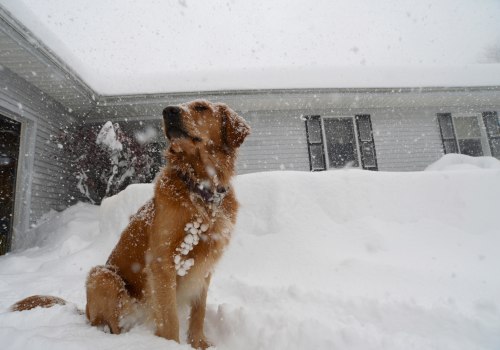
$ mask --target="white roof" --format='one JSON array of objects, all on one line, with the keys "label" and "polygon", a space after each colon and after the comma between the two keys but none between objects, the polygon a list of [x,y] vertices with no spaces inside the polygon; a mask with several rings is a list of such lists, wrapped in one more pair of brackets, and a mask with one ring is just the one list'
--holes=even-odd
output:
[{"label": "white roof", "polygon": [[236,89],[313,88],[456,86],[500,85],[500,2],[496,0],[388,0],[384,1],[362,0],[276,0],[272,1],[224,0],[133,1],[129,0],[98,0],[78,1],[56,0],[0,0],[0,4],[9,11],[60,57],[88,84],[99,93],[104,95]]}]

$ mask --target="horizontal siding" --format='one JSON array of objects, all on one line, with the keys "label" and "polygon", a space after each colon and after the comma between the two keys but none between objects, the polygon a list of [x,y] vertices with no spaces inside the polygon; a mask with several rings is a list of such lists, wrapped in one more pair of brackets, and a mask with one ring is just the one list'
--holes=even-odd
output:
[{"label": "horizontal siding", "polygon": [[[242,145],[237,166],[239,174],[264,171],[283,170],[296,170],[309,171],[309,163],[304,122],[300,115],[344,116],[360,114],[371,114],[379,171],[415,171],[422,170],[443,155],[442,146],[436,114],[444,110],[452,112],[467,110],[471,107],[466,106],[462,108],[434,108],[406,109],[402,108],[366,109],[356,109],[348,110],[340,109],[322,110],[318,108],[310,110],[284,111],[252,111],[240,112],[251,126],[253,132]],[[133,114],[134,108],[128,107],[129,114],[119,114],[120,121],[127,118],[130,122],[119,121],[124,125],[135,123],[142,119],[150,123],[157,119],[154,115],[141,117]],[[109,113],[99,123],[116,118],[108,118],[114,113]],[[483,110],[494,110],[489,106]]]},{"label": "horizontal siding", "polygon": [[394,112],[389,110],[383,111],[384,110],[371,113],[376,151],[379,170],[384,171],[416,171],[425,169],[425,167],[438,159],[443,155],[442,144],[436,117],[436,111],[428,110],[413,111],[415,110]]},{"label": "horizontal siding", "polygon": [[300,114],[269,112],[270,113],[248,114],[244,115],[245,119],[252,128],[252,133],[245,141],[241,148],[238,163],[238,173],[242,174],[254,172],[280,170],[309,170],[309,162],[304,122],[300,119]]},{"label": "horizontal siding", "polygon": [[61,105],[15,74],[4,68],[0,73],[1,80],[3,86],[0,85],[0,105],[22,121],[29,120],[35,125],[35,138],[33,167],[31,177],[31,204],[30,223],[36,222],[43,214],[51,209],[61,210],[74,202],[79,195],[76,189],[75,182],[68,172],[69,167],[67,159],[57,158],[58,152],[57,144],[50,142],[50,136],[58,134],[60,129],[69,123],[72,119]]},{"label": "horizontal siding", "polygon": [[[284,170],[309,170],[309,162],[304,121],[300,119],[301,113],[294,111],[287,111],[281,112],[270,111],[266,112],[239,112],[251,127],[252,133],[245,141],[239,151],[237,170],[239,174],[265,171]],[[120,123],[121,127],[127,131],[145,127],[139,126],[138,121],[144,120],[145,124],[152,125],[161,130],[161,119],[157,116],[161,113],[140,116],[136,115],[133,107],[125,106],[122,112],[127,111],[116,116],[112,113],[101,114],[102,119],[92,118],[92,122],[100,125],[109,120]],[[159,139],[164,139],[161,131],[157,134]]]}]

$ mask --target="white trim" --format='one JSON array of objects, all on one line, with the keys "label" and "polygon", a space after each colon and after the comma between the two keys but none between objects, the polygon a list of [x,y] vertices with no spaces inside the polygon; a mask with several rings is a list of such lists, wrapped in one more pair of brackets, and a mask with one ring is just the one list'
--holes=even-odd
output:
[{"label": "white trim", "polygon": [[349,167],[362,169],[361,159],[360,148],[358,137],[358,132],[356,123],[355,116],[347,116],[343,115],[337,116],[330,116],[321,116],[321,124],[323,140],[323,147],[325,159],[326,170],[335,169],[341,169],[343,168],[330,167],[328,152],[326,133],[323,121],[325,119],[348,119],[348,118],[352,119],[353,125],[353,129],[354,139],[356,144],[355,149],[357,157],[358,166],[351,166]]}]

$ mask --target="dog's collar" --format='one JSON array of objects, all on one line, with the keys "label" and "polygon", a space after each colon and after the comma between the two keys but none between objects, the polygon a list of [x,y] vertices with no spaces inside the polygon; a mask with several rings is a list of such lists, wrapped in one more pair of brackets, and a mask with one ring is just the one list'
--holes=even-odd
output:
[{"label": "dog's collar", "polygon": [[228,191],[228,188],[222,186],[218,186],[215,188],[206,186],[202,183],[197,182],[193,180],[190,176],[184,173],[179,172],[179,177],[186,185],[190,191],[200,197],[204,202],[208,203],[212,203],[218,206],[221,204]]}]

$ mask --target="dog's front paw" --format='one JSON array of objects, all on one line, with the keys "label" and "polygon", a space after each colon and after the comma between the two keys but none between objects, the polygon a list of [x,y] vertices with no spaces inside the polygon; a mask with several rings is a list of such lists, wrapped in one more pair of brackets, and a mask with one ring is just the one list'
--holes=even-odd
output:
[{"label": "dog's front paw", "polygon": [[188,341],[193,348],[196,349],[200,349],[204,350],[208,348],[213,346],[213,344],[208,341],[204,335],[200,336],[190,336],[188,337]]}]

